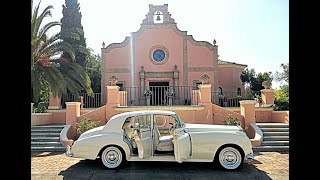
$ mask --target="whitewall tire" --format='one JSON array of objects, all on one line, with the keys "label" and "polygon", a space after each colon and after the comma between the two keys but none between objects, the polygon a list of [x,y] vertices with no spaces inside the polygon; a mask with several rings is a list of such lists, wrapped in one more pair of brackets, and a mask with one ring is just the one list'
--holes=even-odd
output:
[{"label": "whitewall tire", "polygon": [[233,147],[225,147],[219,152],[218,156],[218,160],[221,167],[228,170],[233,170],[237,169],[241,167],[243,163],[243,158],[239,150]]},{"label": "whitewall tire", "polygon": [[108,168],[112,169],[117,167],[120,166],[123,160],[123,155],[120,149],[116,147],[112,146],[105,148],[101,155],[101,159],[103,164]]}]

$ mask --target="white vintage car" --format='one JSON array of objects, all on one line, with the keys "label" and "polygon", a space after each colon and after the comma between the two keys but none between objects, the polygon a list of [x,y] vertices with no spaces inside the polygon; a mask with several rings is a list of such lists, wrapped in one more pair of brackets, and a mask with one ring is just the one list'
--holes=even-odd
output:
[{"label": "white vintage car", "polygon": [[245,158],[253,159],[253,154],[251,142],[241,127],[235,126],[218,125],[196,124],[185,124],[175,112],[155,110],[147,110],[143,111],[138,111],[122,113],[114,116],[103,126],[98,127],[85,132],[76,140],[66,154],[71,157],[89,159],[93,160],[100,157],[102,162],[107,168],[116,168],[124,161],[162,161],[189,162],[215,162],[224,168],[230,170],[238,169],[242,165]]}]

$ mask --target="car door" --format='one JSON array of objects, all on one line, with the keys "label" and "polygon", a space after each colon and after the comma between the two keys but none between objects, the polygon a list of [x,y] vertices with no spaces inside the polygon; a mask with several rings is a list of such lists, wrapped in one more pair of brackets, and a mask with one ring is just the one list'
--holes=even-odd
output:
[{"label": "car door", "polygon": [[174,150],[175,160],[180,163],[187,159],[191,156],[191,143],[190,134],[186,131],[185,131],[184,127],[176,127],[176,128],[173,133],[173,138]]},{"label": "car door", "polygon": [[136,128],[138,132],[138,137],[135,138],[138,149],[139,158],[146,158],[151,156],[152,148],[151,126],[151,116],[149,115],[145,115],[141,116],[136,116],[135,119],[135,126],[139,126],[140,127]]}]

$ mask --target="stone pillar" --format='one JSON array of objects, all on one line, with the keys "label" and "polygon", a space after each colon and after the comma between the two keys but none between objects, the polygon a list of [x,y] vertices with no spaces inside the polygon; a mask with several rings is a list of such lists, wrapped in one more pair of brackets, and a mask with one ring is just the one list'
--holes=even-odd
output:
[{"label": "stone pillar", "polygon": [[199,103],[211,103],[211,86],[213,85],[209,84],[202,84],[200,85],[199,86]]},{"label": "stone pillar", "polygon": [[244,125],[244,126],[246,130],[249,126],[251,124],[256,122],[255,119],[255,101],[253,100],[242,100],[244,101],[239,101],[240,105],[241,115],[245,116],[244,117],[245,124]]},{"label": "stone pillar", "polygon": [[262,105],[266,106],[270,105],[274,105],[274,90],[272,89],[265,89],[261,90]]},{"label": "stone pillar", "polygon": [[[140,79],[140,97],[142,100],[142,102],[144,102],[144,98],[145,86],[145,75],[144,66],[141,66],[141,69],[139,73]],[[131,90],[135,89],[133,88],[134,89],[129,89]]]},{"label": "stone pillar", "polygon": [[80,117],[80,102],[66,102],[66,125],[71,125],[71,133],[72,137],[76,136],[76,126],[77,118]]},{"label": "stone pillar", "polygon": [[61,107],[61,98],[57,96],[55,98],[52,93],[48,93],[50,94],[49,103],[48,109],[60,109]]},{"label": "stone pillar", "polygon": [[[219,89],[218,82],[218,56],[219,58],[218,51],[218,45],[217,47],[216,42],[214,39],[213,54],[213,69],[214,73],[213,82],[213,90],[214,92],[218,92],[218,87]],[[216,101],[215,103],[218,103],[218,98],[214,98],[215,102]]]},{"label": "stone pillar", "polygon": [[107,90],[106,95],[107,99],[106,100],[107,104],[113,104],[115,106],[120,106],[120,99],[119,88],[120,90],[119,86],[106,86],[106,92]]},{"label": "stone pillar", "polygon": [[105,105],[106,103],[106,87],[105,89],[106,83],[106,75],[105,71],[106,67],[105,65],[106,63],[106,59],[105,52],[106,48],[102,47],[101,50],[101,105]]},{"label": "stone pillar", "polygon": [[31,116],[33,112],[33,109],[34,103],[31,103]]},{"label": "stone pillar", "polygon": [[[173,97],[174,101],[172,102],[175,104],[179,104],[179,102],[178,102],[181,95],[180,96],[179,89],[179,82],[178,84],[179,80],[179,71],[177,69],[177,65],[174,66],[173,77],[173,86],[175,95]],[[191,99],[192,101],[192,96]],[[186,95],[185,97],[187,97]]]},{"label": "stone pillar", "polygon": [[204,119],[202,123],[207,124],[213,124],[213,112],[211,100],[211,84],[202,84],[197,87],[199,87],[198,94],[199,100],[198,105],[202,106],[206,106],[205,107],[202,111],[196,111],[196,117],[204,117]]}]

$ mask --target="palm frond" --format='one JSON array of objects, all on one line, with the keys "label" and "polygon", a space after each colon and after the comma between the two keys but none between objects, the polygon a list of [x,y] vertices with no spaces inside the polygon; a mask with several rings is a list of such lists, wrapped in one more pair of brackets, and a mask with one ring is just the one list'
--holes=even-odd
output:
[{"label": "palm frond", "polygon": [[42,27],[38,33],[38,36],[41,37],[45,35],[46,35],[47,31],[51,28],[58,25],[61,25],[61,23],[57,21],[52,21],[54,22],[50,22],[46,24]]},{"label": "palm frond", "polygon": [[[65,95],[69,92],[78,97],[80,91],[84,90],[89,94],[93,94],[91,87],[91,82],[89,77],[83,68],[79,64],[75,63],[76,59],[76,54],[74,48],[77,48],[81,52],[85,54],[88,52],[83,46],[73,46],[67,42],[63,41],[63,38],[72,38],[80,41],[80,35],[83,34],[82,29],[78,28],[68,31],[56,33],[48,38],[47,33],[54,26],[60,25],[60,22],[54,21],[41,26],[42,22],[46,17],[51,16],[51,10],[54,6],[48,6],[39,14],[40,1],[38,5],[34,8],[31,20],[31,79],[33,95],[33,100],[37,102],[41,93],[41,91],[44,85],[48,86],[45,91],[49,90],[52,92],[54,96],[60,96]],[[69,54],[72,61],[70,61],[64,57],[56,57],[64,52]],[[42,59],[43,55],[49,57],[49,62]],[[56,66],[58,62],[61,66]]]}]

